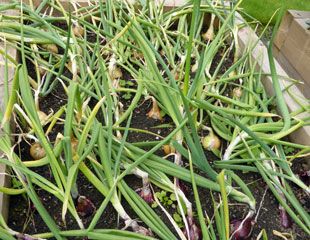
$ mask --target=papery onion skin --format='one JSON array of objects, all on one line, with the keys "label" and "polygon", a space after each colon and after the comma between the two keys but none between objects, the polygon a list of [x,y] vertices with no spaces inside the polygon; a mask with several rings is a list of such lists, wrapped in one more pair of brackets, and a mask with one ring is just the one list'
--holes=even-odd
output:
[{"label": "papery onion skin", "polygon": [[198,61],[193,65],[192,64],[191,71],[193,73],[195,73],[198,69],[199,64]]},{"label": "papery onion skin", "polygon": [[183,232],[187,239],[195,240],[199,240],[202,239],[202,235],[201,230],[197,225],[194,220],[193,217],[187,217],[189,230],[189,237],[185,227],[183,230]]},{"label": "papery onion skin", "polygon": [[155,202],[154,201],[153,195],[149,187],[145,187],[138,190],[138,192],[139,196],[146,202],[150,204],[151,203]]},{"label": "papery onion skin", "polygon": [[137,60],[145,58],[144,57],[144,56],[142,52],[135,50],[133,50],[133,58]]},{"label": "papery onion skin", "polygon": [[212,41],[214,38],[214,32],[212,31],[214,31],[211,27],[207,32],[202,35],[203,39],[206,41]]},{"label": "papery onion skin", "polygon": [[48,115],[42,111],[37,111],[38,116],[41,124],[43,124],[47,121],[48,117]]},{"label": "papery onion skin", "polygon": [[32,144],[30,148],[30,155],[34,160],[38,160],[44,158],[46,155],[45,149],[40,145],[42,144],[35,142],[37,143]]},{"label": "papery onion skin", "polygon": [[118,79],[123,77],[123,75],[122,70],[118,67],[115,65],[117,64],[112,61],[112,64],[111,62],[108,68],[109,75],[112,81],[113,80]]},{"label": "papery onion skin", "polygon": [[[253,224],[253,220],[252,218],[248,218],[244,220],[233,220],[231,224],[232,228],[232,239],[235,240],[246,240],[250,238],[252,231]],[[243,221],[243,225],[241,227],[241,225]],[[240,230],[239,228],[240,226]]]},{"label": "papery onion skin", "polygon": [[84,196],[79,196],[77,200],[77,204],[76,208],[79,215],[83,217],[87,217],[92,216],[96,209],[95,206],[89,199]]},{"label": "papery onion skin", "polygon": [[175,153],[176,151],[174,147],[169,144],[164,144],[162,148],[165,154],[168,155],[172,153]]},{"label": "papery onion skin", "polygon": [[288,214],[283,207],[279,207],[280,213],[280,219],[281,225],[285,228],[290,228],[292,225],[292,220]]},{"label": "papery onion skin", "polygon": [[[67,65],[68,70],[73,74],[73,62],[70,60]],[[76,73],[79,74],[80,74],[80,68],[78,67],[76,67]]]},{"label": "papery onion skin", "polygon": [[130,226],[134,232],[145,236],[152,236],[150,237],[154,236],[151,230],[146,228],[142,226],[139,226],[137,222],[137,221],[130,219],[129,219],[125,221],[125,225],[128,226]]},{"label": "papery onion skin", "polygon": [[239,87],[237,87],[233,89],[233,95],[234,97],[239,99],[242,95],[242,89]]},{"label": "papery onion skin", "polygon": [[78,146],[79,142],[78,139],[74,138],[76,137],[71,137],[71,146],[72,152],[74,155],[77,151]]},{"label": "papery onion skin", "polygon": [[84,32],[85,32],[83,27],[79,25],[77,25],[73,27],[73,33],[76,37],[80,37],[84,36]]},{"label": "papery onion skin", "polygon": [[212,150],[219,149],[221,145],[221,141],[220,140],[215,134],[211,133],[209,135],[203,138],[202,139],[202,143],[203,147],[207,150]]},{"label": "papery onion skin", "polygon": [[58,54],[58,48],[56,44],[43,44],[42,47],[52,53]]},{"label": "papery onion skin", "polygon": [[163,120],[161,115],[160,110],[156,102],[156,100],[153,100],[153,102],[151,110],[146,114],[147,116],[148,117],[153,119],[162,121]]}]

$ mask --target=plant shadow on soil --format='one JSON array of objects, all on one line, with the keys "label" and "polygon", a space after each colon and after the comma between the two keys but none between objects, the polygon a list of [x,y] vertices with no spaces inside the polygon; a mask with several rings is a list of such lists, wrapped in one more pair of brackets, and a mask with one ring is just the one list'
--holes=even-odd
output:
[{"label": "plant shadow on soil", "polygon": [[[8,226],[16,231],[31,234],[41,233],[50,231],[36,210],[24,194],[17,196],[11,196],[10,201]],[[265,229],[270,239],[282,239],[273,235],[272,231],[275,230],[282,232],[291,232],[295,235],[296,239],[307,239],[307,236],[295,223],[291,229],[283,229],[279,220],[279,216],[278,203],[271,192],[267,190],[258,219],[253,231],[251,239],[255,239],[261,230]],[[153,128],[160,124],[172,122],[167,116],[162,122],[157,120],[147,119],[146,114],[151,109],[151,101],[140,101],[133,113],[131,127],[151,131],[164,137],[173,129],[169,128]],[[61,218],[61,212],[62,206],[61,202],[52,195],[39,188],[36,188],[37,193],[42,202],[59,227],[63,230],[79,229],[73,218],[68,213],[65,225]],[[47,113],[52,109],[55,112],[66,103],[67,97],[61,85],[59,83],[54,90],[47,96],[40,100],[40,109]],[[265,183],[257,173],[250,173],[236,172],[248,185],[256,200],[258,207],[262,200],[266,187]],[[118,218],[117,213],[110,203],[104,212],[95,228],[120,229],[124,227],[124,222]],[[80,172],[77,179],[79,194],[87,197],[95,204],[98,208],[104,199],[102,195],[94,188]],[[210,217],[213,216],[213,206],[211,194],[218,200],[218,193],[212,192],[205,188],[199,188],[199,195],[203,210],[207,212]],[[247,214],[247,206],[237,203],[232,200],[229,208],[230,212],[230,219],[241,219]],[[130,132],[126,141],[133,142],[153,141],[158,140],[155,136],[144,133]],[[30,160],[29,149],[29,145],[23,140],[16,149],[16,153],[20,155],[22,160]],[[125,178],[126,182],[131,188],[135,190],[142,187],[142,180],[132,175]],[[40,167],[34,169],[34,171],[49,180],[53,181],[49,167]],[[294,191],[307,209],[310,209],[309,202],[301,190],[293,186]],[[56,136],[58,132],[63,132],[63,125],[56,125],[49,136],[51,142],[55,141]],[[154,209],[172,231],[174,231],[171,224],[165,214],[158,207]],[[186,190],[186,195],[194,204],[194,198],[191,184],[183,182]],[[132,218],[138,218],[134,212],[125,200],[121,200],[125,209]],[[210,163],[217,159],[212,153],[206,151],[205,153]],[[92,216],[81,218],[86,228],[92,220]],[[301,170],[303,164],[299,163],[294,167],[296,172]],[[160,150],[156,153],[161,157],[165,154]],[[34,70],[30,65],[29,70],[30,74],[34,74]],[[207,177],[205,174],[196,169],[195,172]],[[128,102],[122,99],[125,107],[128,106]],[[220,56],[215,60],[213,64],[219,61]],[[228,66],[233,62],[229,59]],[[155,191],[160,191],[158,188],[154,187]],[[175,209],[170,209],[172,214]],[[67,238],[70,239],[80,239],[78,238]],[[211,68],[215,69],[214,64]],[[130,80],[128,76],[126,80]]]}]

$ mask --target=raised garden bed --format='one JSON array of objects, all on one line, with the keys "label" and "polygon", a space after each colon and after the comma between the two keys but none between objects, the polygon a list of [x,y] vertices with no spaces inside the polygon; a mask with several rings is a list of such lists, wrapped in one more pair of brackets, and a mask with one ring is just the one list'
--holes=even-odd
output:
[{"label": "raised garden bed", "polygon": [[[282,236],[306,239],[309,233],[307,195],[309,187],[298,178],[300,173],[307,178],[307,166],[302,164],[310,152],[307,142],[291,143],[286,138],[298,129],[301,138],[307,131],[305,124],[309,121],[296,103],[289,105],[292,115],[282,110],[291,96],[289,92],[273,91],[270,83],[278,81],[276,74],[268,75],[270,71],[266,59],[266,49],[248,27],[240,27],[244,20],[230,7],[202,5],[198,14],[196,5],[179,8],[175,4],[166,6],[165,10],[154,4],[137,7],[110,1],[106,4],[72,10],[70,22],[68,13],[57,4],[53,5],[58,18],[49,17],[50,6],[40,6],[48,14],[44,16],[29,7],[24,6],[23,25],[17,23],[9,24],[14,18],[4,17],[2,33],[6,34],[6,41],[18,47],[21,65],[15,68],[16,83],[6,102],[5,113],[12,117],[2,121],[3,129],[8,129],[9,119],[17,124],[15,135],[16,144],[11,146],[8,136],[2,137],[0,146],[4,154],[0,162],[12,167],[13,187],[1,189],[11,195],[8,226],[2,221],[1,235],[9,239],[32,239],[36,237],[62,239],[152,239],[200,239],[202,235],[214,239],[257,239],[258,235],[273,239]],[[210,13],[216,13],[213,37],[203,33],[210,32]],[[35,158],[31,152],[34,144],[44,149],[35,149],[35,155],[43,151],[43,156]],[[238,226],[243,218],[244,232],[253,228],[253,232],[241,233]],[[280,112],[284,114],[283,118],[276,114],[277,100],[281,103]],[[276,63],[277,73],[282,77],[287,76]],[[190,19],[196,17],[199,24],[191,26]],[[294,221],[290,224],[288,212]],[[284,207],[279,208],[278,199]],[[238,234],[250,235],[242,238]],[[111,192],[114,187],[118,194]]]},{"label": "raised garden bed", "polygon": [[306,98],[309,99],[310,97],[310,70],[307,64],[310,60],[310,11],[299,11],[289,10],[284,16],[274,43],[275,49],[275,56],[291,77],[302,81],[302,84],[298,84],[299,88]]}]

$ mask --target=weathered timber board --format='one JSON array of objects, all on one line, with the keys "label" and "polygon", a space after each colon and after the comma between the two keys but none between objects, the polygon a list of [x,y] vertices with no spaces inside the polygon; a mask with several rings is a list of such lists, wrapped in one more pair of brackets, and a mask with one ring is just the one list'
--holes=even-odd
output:
[{"label": "weathered timber board", "polygon": [[[238,34],[238,38],[240,45],[241,49],[245,50],[248,46],[252,45],[257,42],[259,43],[253,48],[252,55],[253,60],[257,62],[257,68],[264,73],[269,74],[270,70],[267,49],[263,42],[259,40],[255,32],[251,27],[247,26],[239,30]],[[301,108],[300,106],[294,98],[298,99],[301,104],[307,105],[308,103],[306,98],[297,86],[293,85],[290,89],[290,93],[284,92],[284,97],[290,111],[293,112]],[[304,126],[297,131],[290,135],[290,137],[293,142],[306,145],[310,145],[310,126]],[[281,88],[284,89],[289,86],[291,82],[287,80],[289,77],[286,72],[276,60],[275,62],[277,74],[282,77],[280,77]],[[262,80],[265,88],[269,96],[273,96],[274,94],[272,79],[270,76],[265,75]],[[237,13],[237,22],[242,23],[244,19]],[[310,116],[310,113],[304,113],[298,117]]]},{"label": "weathered timber board", "polygon": [[306,98],[310,98],[310,69],[309,65],[310,61],[310,26],[305,22],[310,21],[310,11],[299,11],[289,10],[284,16],[274,43],[275,49],[275,55],[278,60],[283,68],[287,71],[288,75],[301,81],[305,84],[298,85],[300,90],[302,91]]},{"label": "weathered timber board", "polygon": [[[5,73],[5,58],[1,53],[0,56],[0,108],[2,112],[4,109],[4,95],[5,77],[4,79]],[[8,217],[9,200],[7,195],[0,192],[0,212],[5,219]],[[0,186],[2,186],[6,187],[10,186],[10,179],[7,174],[7,169],[6,165],[0,164]],[[17,53],[16,49],[10,46],[6,46],[4,41],[0,38],[0,49],[2,50],[12,57],[12,59],[16,59],[17,55]],[[9,66],[8,73],[9,87],[11,82],[14,75],[15,69],[11,62],[9,60],[8,62]],[[6,11],[5,14],[8,15],[16,15],[19,13],[16,11]],[[0,4],[10,2],[9,0],[0,0]],[[5,134],[0,128],[0,135]],[[1,156],[1,151],[0,154]]]}]

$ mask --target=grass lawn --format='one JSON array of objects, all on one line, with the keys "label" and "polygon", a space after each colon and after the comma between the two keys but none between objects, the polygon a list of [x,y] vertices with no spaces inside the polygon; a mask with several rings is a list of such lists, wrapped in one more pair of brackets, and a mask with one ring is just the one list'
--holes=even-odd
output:
[{"label": "grass lawn", "polygon": [[[241,5],[245,12],[260,21],[261,23],[266,24],[272,16],[274,12],[284,4],[286,9],[290,9],[303,10],[310,11],[310,0],[243,0],[243,2]],[[275,22],[276,18],[272,21]]]}]

